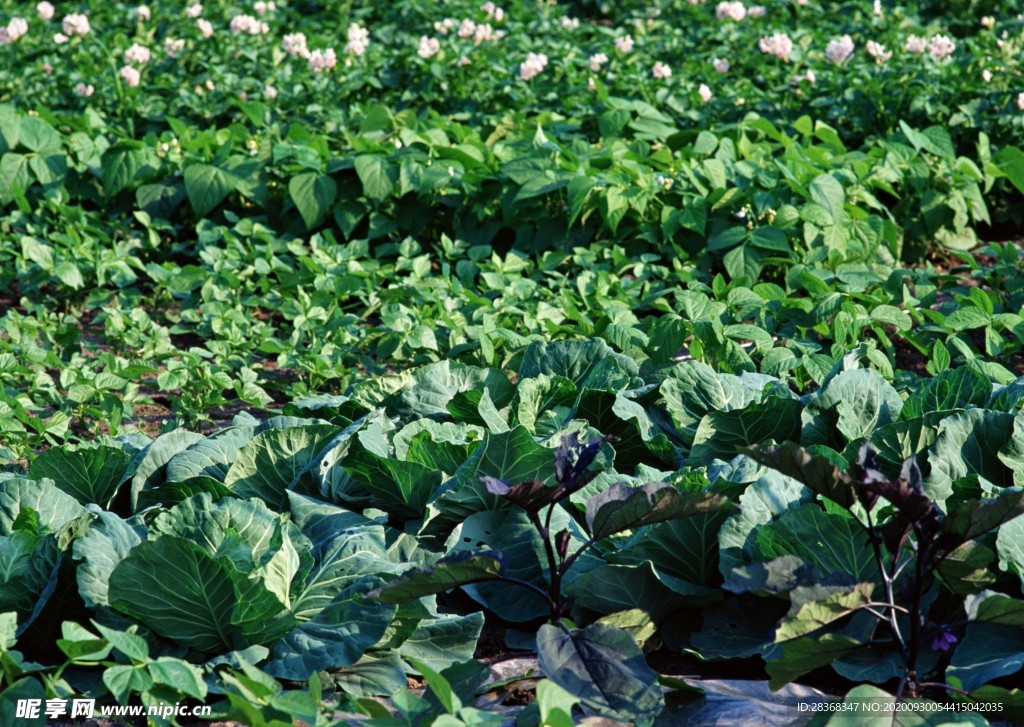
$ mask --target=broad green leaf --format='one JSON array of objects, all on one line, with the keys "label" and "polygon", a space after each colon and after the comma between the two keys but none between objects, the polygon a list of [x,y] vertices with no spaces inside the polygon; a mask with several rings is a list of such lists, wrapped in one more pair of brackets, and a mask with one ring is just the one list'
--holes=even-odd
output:
[{"label": "broad green leaf", "polygon": [[282,531],[288,531],[290,540],[300,543],[299,547],[305,553],[309,548],[309,544],[292,523],[267,507],[263,502],[256,499],[245,500],[230,498],[214,501],[211,495],[204,493],[183,502],[156,517],[151,524],[151,537],[160,534],[178,536],[201,546],[209,555],[229,559],[236,569],[248,573],[266,564],[280,549],[283,542]]},{"label": "broad green leaf", "polygon": [[995,156],[995,160],[1003,173],[1018,191],[1024,194],[1024,151],[1014,146],[1005,146]]},{"label": "broad green leaf", "polygon": [[60,133],[49,124],[39,118],[29,115],[24,115],[21,120],[19,143],[33,152],[40,154],[58,152],[62,149]]},{"label": "broad green leaf", "polygon": [[455,715],[462,709],[461,701],[446,678],[426,664],[412,657],[407,657],[407,662],[423,676],[433,697],[437,699],[448,714]]},{"label": "broad green leaf", "polygon": [[939,425],[938,435],[929,449],[930,474],[925,478],[925,492],[938,502],[942,504],[953,491],[953,482],[963,477],[974,474],[997,486],[1009,486],[1013,484],[1013,474],[1000,457],[1000,450],[1010,441],[1013,434],[1014,418],[1012,414],[979,409],[970,409],[945,417]]},{"label": "broad green leaf", "polygon": [[880,459],[887,463],[894,469],[899,468],[906,458],[923,454],[935,440],[943,414],[933,413],[922,417],[917,417],[893,422],[875,430],[870,439],[870,443],[877,453]]},{"label": "broad green leaf", "polygon": [[1021,581],[1024,590],[1024,519],[1016,518],[1000,527],[996,537],[996,547],[1000,562],[1000,569],[1016,574]]},{"label": "broad green leaf", "polygon": [[8,204],[19,194],[23,195],[25,190],[32,184],[33,178],[29,163],[29,157],[22,154],[9,152],[0,157],[0,203]]},{"label": "broad green leaf", "polygon": [[573,719],[573,708],[579,703],[580,699],[567,691],[551,680],[547,679],[540,681],[536,687],[536,693],[542,727],[572,727],[575,723]]},{"label": "broad green leaf", "polygon": [[963,596],[976,593],[992,585],[997,579],[995,570],[992,566],[996,560],[996,554],[991,547],[978,541],[968,541],[955,548],[945,556],[937,568],[937,573],[945,586],[958,595]]},{"label": "broad green leaf", "polygon": [[122,704],[128,702],[133,694],[137,695],[149,690],[153,685],[153,678],[147,667],[140,665],[112,665],[105,669],[102,677],[103,683],[117,701]]},{"label": "broad green leaf", "polygon": [[752,245],[742,244],[730,250],[724,254],[722,262],[731,280],[745,279],[751,282],[756,281],[760,276],[763,269],[762,256],[761,252]]},{"label": "broad green leaf", "polygon": [[900,418],[905,420],[932,412],[985,406],[992,392],[992,383],[978,371],[967,366],[957,368],[943,371],[927,381],[926,385],[914,392],[904,403]]},{"label": "broad green leaf", "polygon": [[317,457],[342,430],[332,425],[312,425],[268,430],[256,435],[238,451],[237,457],[225,476],[225,484],[241,497],[258,497],[272,507],[281,508],[287,504],[287,491],[296,488],[302,475],[316,462]]},{"label": "broad green leaf", "polygon": [[532,378],[540,375],[559,376],[569,380],[581,391],[585,389],[614,392],[635,388],[642,385],[637,364],[633,359],[615,352],[601,339],[583,341],[534,342],[525,350],[519,369],[520,379]]},{"label": "broad green leaf", "polygon": [[[45,727],[47,722],[44,706],[47,694],[42,685],[38,680],[32,677],[24,677],[10,684],[5,683],[4,688],[0,693],[0,723],[25,727]],[[40,707],[37,717],[26,718],[23,714],[19,714],[18,708],[24,704],[24,700],[36,700]]]},{"label": "broad green leaf", "polygon": [[845,586],[799,586],[790,592],[791,607],[789,612],[779,625],[776,631],[775,639],[777,643],[805,636],[832,624],[870,602],[874,584],[868,583],[859,583],[851,587]]},{"label": "broad green leaf", "polygon": [[[484,511],[469,516],[463,523],[456,548],[473,551],[485,548],[500,552],[505,560],[504,576],[528,582],[545,589],[547,566],[544,543],[523,510],[515,508],[503,511]],[[464,590],[476,601],[507,621],[521,622],[540,617],[550,612],[547,602],[538,595],[521,586],[500,582],[484,582],[465,586]],[[550,525],[551,532],[557,532],[569,526],[569,517],[561,507],[556,507]]]},{"label": "broad green leaf", "polygon": [[129,473],[132,456],[120,449],[107,446],[83,447],[74,448],[66,445],[59,447],[54,447],[39,454],[33,461],[28,475],[35,479],[49,478],[61,489],[74,497],[82,504],[96,503],[101,506],[107,505]]},{"label": "broad green leaf", "polygon": [[221,203],[235,187],[235,179],[230,173],[223,169],[204,163],[191,163],[184,168],[183,176],[187,195],[197,218],[204,217]]},{"label": "broad green leaf", "polygon": [[338,668],[333,674],[339,685],[347,693],[357,697],[376,696],[390,696],[407,685],[406,675],[399,657],[393,652],[384,652],[365,657],[351,666]]},{"label": "broad green leaf", "polygon": [[114,569],[110,576],[109,601],[114,608],[138,620],[157,633],[177,643],[202,651],[218,653],[246,647],[250,644],[273,641],[292,628],[294,621],[283,605],[257,581],[252,581],[234,569],[229,561],[215,559],[199,546],[180,537],[165,535],[135,547]]},{"label": "broad green leaf", "polygon": [[739,598],[732,598],[704,610],[702,629],[690,635],[691,644],[706,658],[741,658],[772,653],[780,648],[772,643],[776,624],[785,612],[785,602],[774,603],[775,599],[768,600],[758,597],[744,596]]},{"label": "broad green leaf", "polygon": [[165,656],[161,656],[148,664],[147,669],[155,684],[166,686],[182,694],[202,701],[207,695],[208,689],[201,669],[184,660]]},{"label": "broad green leaf", "polygon": [[73,545],[73,557],[79,564],[76,574],[79,593],[87,606],[109,605],[108,596],[109,577],[116,566],[130,553],[133,548],[141,543],[146,534],[146,526],[134,518],[127,522],[111,512],[99,511],[84,535],[76,539]]},{"label": "broad green leaf", "polygon": [[482,389],[487,389],[496,405],[502,407],[511,401],[514,390],[504,373],[494,368],[480,368],[446,360],[422,367],[413,373],[413,386],[399,396],[395,408],[399,414],[409,417],[427,417],[450,416],[448,405],[458,393]]},{"label": "broad green leaf", "polygon": [[125,630],[118,630],[96,622],[92,622],[104,639],[110,643],[111,647],[136,664],[148,662],[150,658],[149,646],[145,639],[136,632],[138,627],[134,625]]},{"label": "broad green leaf", "polygon": [[273,645],[270,662],[263,669],[273,676],[294,681],[306,680],[315,673],[354,664],[362,657],[366,650],[381,639],[396,612],[396,607],[363,598],[380,580],[368,578],[351,585],[341,592],[312,619],[298,626]]},{"label": "broad green leaf", "polygon": [[688,443],[692,443],[699,425],[704,416],[712,412],[741,409],[753,402],[760,400],[760,392],[745,384],[737,377],[727,374],[718,374],[708,365],[698,361],[687,361],[672,368],[660,389],[666,407],[680,433]]},{"label": "broad green leaf", "polygon": [[834,464],[824,457],[814,457],[803,448],[791,442],[786,442],[778,446],[762,446],[749,451],[749,456],[756,461],[800,482],[816,492],[834,501],[848,510],[856,501],[855,487]]},{"label": "broad green leaf", "polygon": [[137,508],[141,511],[153,506],[166,507],[172,507],[199,494],[208,494],[215,500],[226,498],[238,498],[237,494],[225,486],[221,480],[202,475],[178,481],[172,481],[166,482],[152,489],[140,491],[137,501]]},{"label": "broad green leaf", "polygon": [[844,205],[845,201],[845,193],[842,186],[838,180],[830,174],[821,174],[813,179],[809,186],[810,195],[812,200],[826,210],[834,223],[839,224],[845,217]]},{"label": "broad green leaf", "polygon": [[133,512],[137,510],[139,492],[145,489],[155,489],[166,481],[166,466],[175,455],[204,439],[201,435],[180,429],[161,435],[147,446],[137,458],[137,464],[131,486],[131,503]]},{"label": "broad green leaf", "polygon": [[669,483],[650,483],[637,487],[620,483],[590,498],[586,505],[586,522],[593,538],[601,539],[620,532],[667,520],[692,516],[728,508],[730,502],[719,494],[700,492],[681,492]]},{"label": "broad green leaf", "polygon": [[801,445],[808,446],[818,444],[829,446],[841,452],[846,443],[870,436],[875,430],[888,424],[898,418],[903,404],[898,392],[874,369],[853,369],[844,371],[828,381],[820,390],[810,397],[802,413]]},{"label": "broad green leaf", "polygon": [[554,452],[539,444],[523,426],[516,426],[507,432],[486,435],[483,442],[456,472],[451,480],[444,485],[429,509],[433,516],[428,527],[430,531],[443,532],[445,537],[459,523],[472,514],[485,510],[498,509],[505,505],[499,496],[491,494],[480,480],[480,476],[489,476],[507,482],[519,482],[535,480],[546,480],[554,475]]},{"label": "broad green leaf", "polygon": [[362,183],[365,196],[372,201],[380,202],[390,196],[394,188],[394,170],[384,158],[371,155],[356,156],[354,163],[355,169],[359,178]]},{"label": "broad green leaf", "polygon": [[657,627],[645,610],[637,608],[614,612],[597,620],[601,623],[619,628],[630,634],[639,647],[643,648],[657,633]]},{"label": "broad green leaf", "polygon": [[1001,493],[993,498],[978,502],[973,500],[961,503],[951,510],[941,524],[939,536],[946,547],[975,539],[1024,514],[1024,490],[1017,489],[1010,492]]},{"label": "broad green leaf", "polygon": [[595,624],[583,629],[568,629],[547,624],[540,627],[537,638],[538,657],[541,669],[550,680],[600,713],[608,717],[649,720],[658,715],[664,704],[664,699],[657,681],[657,675],[647,664],[643,654],[628,633],[612,626]]},{"label": "broad green leaf", "polygon": [[850,515],[828,513],[817,504],[809,503],[784,512],[774,521],[760,528],[756,534],[756,548],[761,560],[769,560],[786,555],[795,555],[805,562],[815,565],[822,574],[847,574],[861,581],[874,582],[880,577],[867,534]]},{"label": "broad green leaf", "polygon": [[1024,627],[1024,601],[994,591],[986,591],[968,598],[965,605],[970,621],[1020,627]]},{"label": "broad green leaf", "polygon": [[699,586],[713,586],[719,582],[718,562],[719,557],[717,536],[730,511],[716,509],[686,518],[659,523],[641,529],[610,557],[611,562],[637,565],[650,561],[659,572]]},{"label": "broad green leaf", "polygon": [[770,678],[769,683],[770,688],[775,691],[813,670],[827,665],[860,647],[861,642],[849,636],[833,633],[827,633],[818,638],[807,636],[784,642],[780,651],[765,664]]},{"label": "broad green leaf", "polygon": [[293,613],[300,622],[312,619],[344,589],[364,575],[395,573],[401,567],[389,560],[385,544],[385,529],[357,515],[324,503],[319,503],[291,493],[292,517],[311,542],[312,565],[300,575],[293,587],[295,595],[291,607]]},{"label": "broad green leaf", "polygon": [[431,419],[418,419],[404,427],[393,436],[392,443],[397,459],[415,462],[448,474],[453,474],[469,457],[475,448],[483,441],[484,429],[473,425],[448,422],[437,422]]},{"label": "broad green leaf", "polygon": [[658,574],[651,563],[638,565],[603,565],[593,568],[574,578],[566,588],[566,592],[573,596],[576,614],[610,614],[627,610],[640,609],[649,614],[652,620],[661,625],[685,608],[715,602],[720,596],[719,590],[710,587],[696,585]]},{"label": "broad green leaf", "polygon": [[22,632],[36,618],[51,596],[56,586],[57,570],[62,556],[53,535],[37,535],[22,531],[15,531],[10,535],[0,536],[0,612],[17,611],[19,627]]},{"label": "broad green leaf", "polygon": [[402,643],[398,652],[403,659],[410,657],[420,660],[436,670],[443,670],[455,664],[469,660],[473,657],[484,622],[484,614],[479,612],[466,615],[445,614],[421,622],[411,636]]},{"label": "broad green leaf", "polygon": [[236,458],[240,448],[252,439],[254,432],[252,427],[231,427],[194,443],[185,450],[174,455],[168,462],[166,468],[166,477],[168,482],[183,482],[191,478],[202,476],[209,477],[223,482],[229,468]]},{"label": "broad green leaf", "polygon": [[459,586],[474,582],[499,578],[504,572],[507,560],[501,554],[493,552],[477,552],[470,550],[462,550],[453,553],[441,559],[431,566],[414,569],[404,574],[399,578],[369,593],[367,597],[386,603],[397,603],[443,592]]},{"label": "broad green leaf", "polygon": [[722,576],[728,578],[734,568],[761,560],[757,555],[757,535],[761,528],[782,514],[814,499],[814,493],[802,484],[775,471],[762,469],[761,473],[740,497],[735,508],[722,526],[718,534],[720,550],[720,569]]},{"label": "broad green leaf", "polygon": [[781,442],[799,436],[802,406],[799,400],[770,396],[760,403],[752,403],[741,409],[711,412],[704,416],[697,429],[687,464],[691,466],[708,465],[714,458],[727,459],[750,446],[770,440]]},{"label": "broad green leaf", "polygon": [[330,209],[337,195],[337,185],[332,177],[327,175],[311,172],[298,174],[289,181],[289,195],[299,211],[307,229],[311,230],[317,227]]},{"label": "broad green leaf", "polygon": [[352,530],[363,531],[367,528],[375,525],[375,522],[360,514],[336,505],[330,504],[290,491],[288,495],[289,509],[292,521],[313,543],[315,548],[321,552],[334,543],[338,536]]},{"label": "broad green leaf", "polygon": [[66,621],[61,624],[62,638],[57,640],[56,644],[70,660],[85,661],[99,661],[107,658],[112,648],[111,644],[104,638],[93,633],[76,622]]},{"label": "broad green leaf", "polygon": [[396,512],[403,518],[416,518],[422,516],[428,502],[441,483],[441,472],[417,462],[399,460],[389,456],[382,456],[366,447],[363,442],[366,437],[373,436],[376,432],[371,428],[358,433],[352,441],[341,465],[349,475],[373,496],[374,503],[383,509]]},{"label": "broad green leaf", "polygon": [[39,525],[50,532],[55,532],[71,521],[86,514],[85,508],[70,495],[56,487],[52,481],[48,480],[35,481],[19,477],[13,477],[6,480],[0,480],[0,535],[10,535],[15,529],[15,523],[23,511],[30,510],[39,516]]},{"label": "broad green leaf", "polygon": [[115,144],[104,152],[101,161],[101,170],[104,196],[109,199],[131,186],[145,161],[144,154],[135,146],[128,144]]}]

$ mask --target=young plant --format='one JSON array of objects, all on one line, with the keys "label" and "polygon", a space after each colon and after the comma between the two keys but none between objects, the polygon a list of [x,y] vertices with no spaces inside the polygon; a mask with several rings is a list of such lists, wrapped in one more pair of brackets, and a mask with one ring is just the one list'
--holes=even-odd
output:
[{"label": "young plant", "polygon": [[[886,641],[895,644],[903,668],[895,698],[917,698],[929,687],[970,695],[944,682],[930,681],[922,677],[922,657],[927,651],[948,652],[958,641],[953,624],[929,621],[930,595],[938,577],[947,587],[956,583],[956,560],[968,559],[964,551],[978,544],[973,542],[1024,512],[1024,491],[1014,489],[986,499],[963,497],[950,501],[945,514],[924,490],[922,473],[914,457],[904,461],[896,478],[886,474],[878,454],[867,443],[859,449],[858,460],[843,471],[826,457],[815,457],[792,442],[779,446],[766,446],[751,451],[752,458],[793,478],[847,511],[868,536],[882,591],[880,598],[875,595],[876,584],[858,584],[841,596],[801,606],[801,610],[824,605],[829,615],[812,620],[812,626],[827,626],[859,610],[870,612],[888,633],[872,643]],[[778,631],[792,634],[800,614],[784,620]],[[964,589],[956,588],[955,593],[972,590],[968,583]],[[881,499],[892,507],[877,507]]]}]

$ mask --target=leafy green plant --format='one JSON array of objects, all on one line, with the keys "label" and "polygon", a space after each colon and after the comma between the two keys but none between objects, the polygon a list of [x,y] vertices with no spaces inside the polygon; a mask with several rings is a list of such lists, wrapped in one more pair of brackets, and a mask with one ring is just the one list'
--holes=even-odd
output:
[{"label": "leafy green plant", "polygon": [[585,508],[586,537],[575,548],[569,527],[552,532],[552,517],[557,507],[593,480],[599,473],[590,469],[607,437],[581,444],[575,434],[564,438],[555,455],[555,485],[536,480],[511,484],[487,475],[481,478],[491,494],[500,496],[524,511],[543,544],[547,568],[547,590],[506,572],[518,566],[500,553],[464,551],[407,574],[368,595],[386,603],[399,603],[461,586],[495,580],[526,588],[547,601],[550,623],[541,627],[536,640],[542,668],[552,681],[601,711],[649,718],[662,704],[654,673],[644,664],[642,654],[629,634],[614,625],[596,624],[578,630],[562,622],[569,607],[561,586],[576,561],[589,550],[614,535],[656,523],[710,513],[730,506],[728,500],[719,494],[698,491],[682,492],[669,483],[651,483],[637,487],[618,484],[588,498]]},{"label": "leafy green plant", "polygon": [[[931,616],[937,587],[961,594],[973,590],[972,578],[985,560],[984,537],[1024,513],[1024,493],[1017,488],[979,499],[965,486],[944,513],[925,492],[923,476],[915,458],[904,460],[895,476],[868,443],[860,447],[858,459],[844,472],[825,456],[816,458],[797,446],[769,447],[752,451],[753,458],[791,477],[849,513],[870,541],[875,575],[880,582],[881,593],[876,593],[877,582],[864,582],[851,586],[824,587],[821,597],[794,605],[775,633],[777,642],[801,638],[812,655],[815,642],[832,658],[859,646],[856,638],[831,632],[836,622],[862,610],[873,615],[882,634],[872,629],[865,632],[867,643],[892,645],[898,653],[901,666],[895,698],[917,698],[930,690],[958,692],[968,697],[972,694],[940,679],[943,672],[934,655],[949,652],[964,636],[962,621],[949,622]],[[965,606],[971,620],[986,623],[989,617],[1002,618],[1000,609],[1011,601],[1008,596],[985,592]],[[977,668],[962,651],[974,653],[976,642],[967,639],[956,651],[947,674],[963,686],[963,674]],[[818,663],[813,656],[806,656],[811,667]],[[967,687],[973,687],[978,681],[968,680]]]}]

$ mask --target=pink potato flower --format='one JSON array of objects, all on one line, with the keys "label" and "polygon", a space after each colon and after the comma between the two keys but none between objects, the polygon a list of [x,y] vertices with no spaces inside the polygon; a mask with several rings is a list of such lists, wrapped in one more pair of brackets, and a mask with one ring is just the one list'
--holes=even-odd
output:
[{"label": "pink potato flower", "polygon": [[548,57],[544,54],[529,53],[526,60],[520,64],[519,71],[522,80],[528,81],[543,72],[548,62]]},{"label": "pink potato flower", "polygon": [[893,55],[892,51],[886,50],[885,46],[875,41],[868,41],[865,46],[866,52],[873,58],[874,58],[877,64],[882,65],[886,63]]},{"label": "pink potato flower", "polygon": [[119,75],[125,82],[128,87],[135,87],[139,86],[141,78],[140,72],[135,68],[129,65],[126,65],[120,69]]},{"label": "pink potato flower", "polygon": [[151,53],[148,47],[135,43],[124,52],[124,58],[129,64],[140,65],[147,63],[151,60]]},{"label": "pink potato flower", "polygon": [[296,32],[297,33],[286,34],[282,40],[282,47],[288,55],[305,58],[309,56],[309,52],[307,44],[307,39],[304,33]]},{"label": "pink potato flower", "polygon": [[839,65],[844,64],[852,55],[854,51],[854,43],[848,34],[839,38],[831,40],[826,47],[825,55],[827,60],[834,64]]},{"label": "pink potato flower", "polygon": [[947,35],[937,34],[932,36],[928,43],[928,52],[937,60],[941,60],[947,58],[952,55],[955,50],[956,46],[955,42]]},{"label": "pink potato flower", "polygon": [[369,44],[369,31],[361,26],[357,23],[353,23],[348,26],[346,37],[348,41],[344,47],[344,52],[349,55],[362,56],[365,52]]},{"label": "pink potato flower", "polygon": [[337,60],[335,52],[333,48],[328,48],[324,50],[315,50],[310,53],[308,61],[311,70],[318,73],[331,70],[337,65]]},{"label": "pink potato flower", "polygon": [[436,38],[425,36],[420,36],[417,53],[422,59],[428,59],[437,54],[440,50],[440,41]]},{"label": "pink potato flower", "polygon": [[742,2],[726,0],[717,4],[716,11],[716,17],[717,21],[730,20],[737,22],[741,21],[747,16],[747,10]]},{"label": "pink potato flower", "polygon": [[83,36],[88,34],[91,30],[89,21],[87,15],[74,13],[66,16],[62,22],[62,29],[64,34],[69,37],[77,35]]},{"label": "pink potato flower", "polygon": [[759,48],[762,53],[775,56],[784,61],[788,61],[788,58],[793,49],[793,44],[791,39],[784,33],[776,32],[770,36],[762,37],[759,42]]}]

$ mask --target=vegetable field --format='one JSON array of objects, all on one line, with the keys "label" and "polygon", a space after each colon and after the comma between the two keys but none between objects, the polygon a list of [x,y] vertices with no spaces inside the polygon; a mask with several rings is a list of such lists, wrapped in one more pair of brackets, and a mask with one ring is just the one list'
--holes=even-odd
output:
[{"label": "vegetable field", "polygon": [[853,1],[533,0],[182,2],[152,4],[15,2],[0,4],[0,725],[70,724],[87,715],[115,724],[196,725],[206,721],[264,727],[638,724],[982,725],[1024,722],[1024,441],[1024,3],[992,0]]}]

